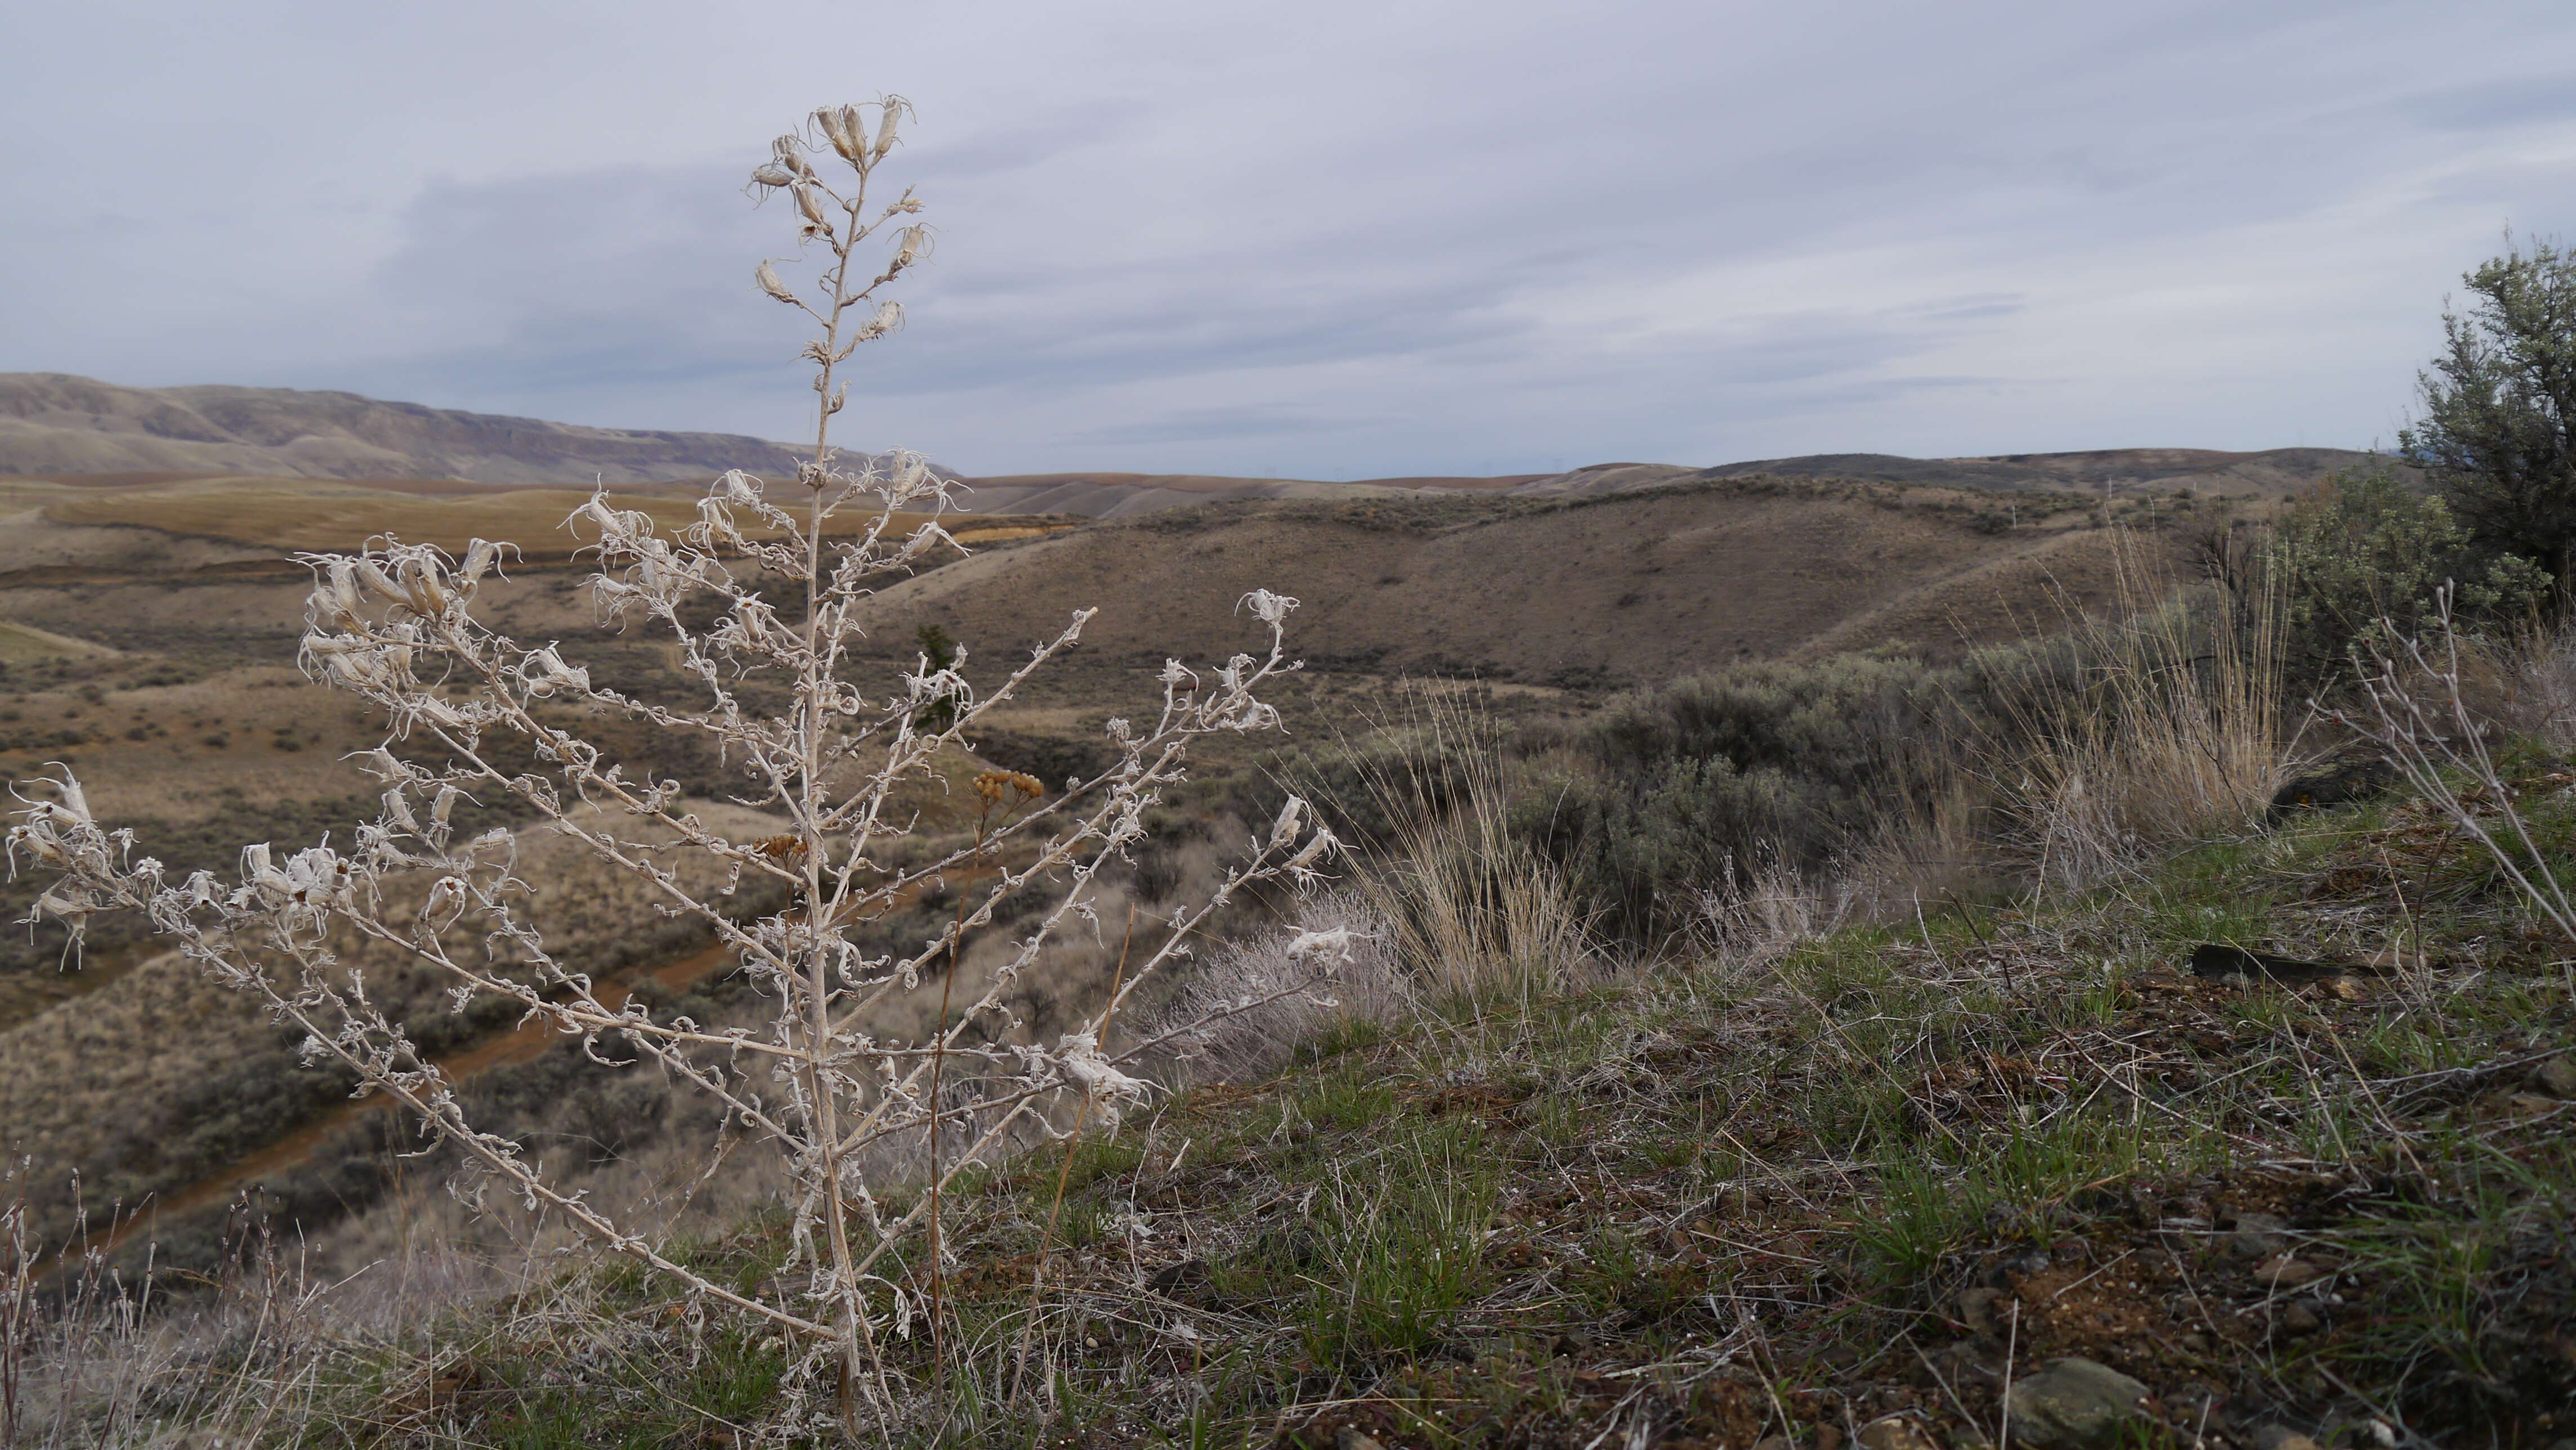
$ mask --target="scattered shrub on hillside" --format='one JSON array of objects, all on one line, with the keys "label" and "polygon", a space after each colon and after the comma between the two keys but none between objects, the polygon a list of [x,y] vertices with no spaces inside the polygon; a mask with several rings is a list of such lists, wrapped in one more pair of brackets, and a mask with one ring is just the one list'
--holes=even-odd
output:
[{"label": "scattered shrub on hillside", "polygon": [[1513,813],[1515,828],[1563,870],[1576,891],[1603,913],[1603,925],[1623,935],[1649,938],[1693,923],[1702,894],[1736,874],[1777,868],[1812,870],[1850,852],[1879,829],[1898,797],[1942,756],[1973,748],[1985,733],[1970,672],[1894,655],[1856,654],[1813,663],[1747,662],[1630,697],[1574,738],[1548,769],[1521,791]]},{"label": "scattered shrub on hillside", "polygon": [[2544,597],[2550,578],[2527,560],[2478,545],[2441,497],[2411,490],[2384,466],[2333,476],[2296,500],[2275,528],[2263,558],[2281,577],[2285,662],[2297,680],[2314,685],[2351,669],[2355,648],[2384,647],[2422,632],[2434,617],[2436,592],[2447,582],[2456,582],[2455,606],[2464,622],[2492,622],[2524,613]]}]

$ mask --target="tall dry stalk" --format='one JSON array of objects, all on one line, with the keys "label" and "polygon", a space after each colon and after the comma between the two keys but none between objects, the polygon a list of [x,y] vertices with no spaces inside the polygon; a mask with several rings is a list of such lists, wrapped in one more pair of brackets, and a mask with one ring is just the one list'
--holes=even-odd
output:
[{"label": "tall dry stalk", "polygon": [[[300,657],[308,674],[383,711],[389,734],[359,761],[384,787],[381,811],[333,843],[246,846],[237,877],[170,879],[127,832],[100,825],[68,768],[25,801],[8,854],[57,875],[35,907],[75,933],[99,911],[138,910],[206,972],[305,1032],[308,1060],[337,1062],[463,1152],[469,1200],[499,1187],[690,1291],[806,1337],[848,1423],[860,1395],[887,1410],[894,1392],[876,1345],[923,1306],[879,1267],[917,1232],[953,1175],[1019,1134],[1047,1134],[1063,1099],[1096,1124],[1146,1096],[1144,1083],[1102,1044],[1111,1015],[1249,883],[1311,880],[1336,843],[1295,797],[1205,898],[1181,909],[1088,1024],[1051,1045],[1027,1041],[1004,996],[1051,965],[1076,927],[1094,923],[1094,874],[1132,842],[1199,737],[1271,729],[1279,717],[1257,692],[1287,669],[1283,626],[1296,601],[1259,589],[1240,601],[1263,643],[1204,673],[1168,661],[1159,704],[1142,725],[1108,722],[1116,764],[1036,808],[991,815],[974,844],[914,861],[894,849],[914,828],[895,799],[1080,634],[1084,609],[987,693],[925,655],[874,694],[849,679],[860,601],[955,543],[941,527],[948,485],[917,457],[848,469],[830,444],[853,350],[896,329],[901,309],[877,294],[929,253],[917,198],[870,199],[908,106],[895,97],[814,112],[805,131],[776,139],[752,186],[793,205],[800,248],[821,248],[814,277],[800,290],[762,261],[756,286],[811,319],[817,418],[812,455],[783,486],[728,472],[674,536],[596,495],[569,519],[601,566],[589,583],[604,621],[666,630],[704,703],[677,709],[598,686],[557,647],[505,637],[473,615],[476,592],[510,547],[476,539],[461,557],[386,537],[356,555],[302,555],[316,575]],[[334,937],[371,939],[444,976],[457,1006],[498,997],[578,1042],[596,1061],[637,1054],[721,1105],[728,1124],[774,1145],[790,1171],[794,1252],[809,1270],[802,1293],[760,1295],[705,1276],[579,1193],[562,1189],[510,1139],[476,1126],[449,1082],[334,957]],[[511,834],[497,829],[460,841],[449,820],[465,799],[514,807],[647,885],[663,912],[703,922],[777,1006],[765,1029],[715,1028],[598,994],[529,924]],[[614,763],[587,731],[619,717],[709,742],[740,768],[745,801],[784,817],[782,834],[744,845],[703,824],[677,785]],[[1004,902],[1034,892],[1042,902],[985,986],[921,1041],[881,1038],[880,1009],[933,968],[991,929]],[[997,873],[936,939],[871,956],[857,930],[945,876],[980,866]],[[928,1192],[898,1215],[879,1199],[870,1163],[936,1135]],[[724,907],[745,877],[792,892],[788,908],[745,922]],[[674,850],[711,857],[727,886],[694,894],[663,861]],[[747,681],[781,687],[783,711],[755,714]]]},{"label": "tall dry stalk", "polygon": [[2130,869],[2147,856],[2218,831],[2256,824],[2284,779],[2294,732],[2288,710],[2280,599],[2268,582],[2237,589],[2209,585],[2180,587],[2144,562],[2134,542],[2123,540],[2116,553],[2118,611],[2078,621],[2067,642],[2074,668],[2053,674],[2036,654],[2003,681],[2012,742],[1990,768],[2016,833],[2044,882],[2076,888]]},{"label": "tall dry stalk", "polygon": [[22,1443],[23,1407],[20,1394],[24,1359],[32,1341],[36,1248],[29,1238],[23,1164],[3,1176],[12,1190],[11,1201],[0,1212],[0,1255],[5,1255],[5,1270],[0,1272],[0,1447],[14,1447]]}]

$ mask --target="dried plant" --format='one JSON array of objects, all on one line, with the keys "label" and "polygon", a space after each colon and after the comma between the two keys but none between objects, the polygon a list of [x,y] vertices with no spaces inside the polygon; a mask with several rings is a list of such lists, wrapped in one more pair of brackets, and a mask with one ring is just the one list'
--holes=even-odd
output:
[{"label": "dried plant", "polygon": [[2004,674],[2003,704],[2011,725],[2007,742],[1987,767],[2012,832],[2042,882],[2075,890],[2135,871],[2158,854],[2218,832],[2255,824],[2287,775],[2297,731],[2283,709],[2287,701],[2279,594],[2272,580],[2243,591],[2214,587],[2174,589],[2124,536],[2114,554],[2120,609],[2114,617],[2076,619],[2070,632],[2071,676],[2052,672],[2049,654],[2027,654]]},{"label": "dried plant", "polygon": [[[2565,943],[2576,947],[2576,904],[2551,863],[2552,853],[2535,836],[2487,742],[2493,728],[2472,705],[2464,677],[2475,663],[2453,615],[2454,587],[2447,582],[2435,592],[2429,639],[2402,635],[2389,620],[2380,641],[2372,644],[2360,682],[2360,704],[2335,718],[2377,748],[2410,789],[2483,849],[2529,908],[2551,922]],[[2570,992],[2576,994],[2576,956],[2562,962]]]},{"label": "dried plant", "polygon": [[[838,374],[857,346],[895,330],[901,310],[877,294],[930,251],[915,196],[869,197],[909,107],[894,97],[814,112],[808,130],[777,139],[752,188],[792,201],[802,251],[819,247],[814,279],[800,291],[764,260],[756,286],[813,319],[814,453],[785,488],[728,472],[675,536],[596,495],[567,521],[600,565],[590,584],[604,622],[667,629],[704,703],[676,709],[598,686],[553,643],[520,642],[474,617],[476,593],[510,546],[476,539],[460,556],[387,537],[355,555],[300,555],[315,571],[301,658],[308,674],[383,711],[389,734],[359,761],[384,787],[381,812],[337,844],[246,846],[235,880],[200,872],[176,882],[124,832],[98,823],[69,769],[23,795],[9,857],[56,874],[35,910],[73,930],[101,911],[139,910],[191,961],[306,1033],[307,1058],[337,1062],[462,1152],[468,1201],[500,1188],[685,1287],[808,1338],[807,1374],[833,1383],[843,1417],[896,1396],[877,1343],[934,1302],[914,1252],[943,1185],[965,1165],[1068,1119],[1111,1120],[1150,1091],[1127,1067],[1156,1040],[1114,1054],[1103,1046],[1112,1015],[1148,979],[1186,955],[1193,931],[1253,881],[1313,881],[1337,843],[1296,797],[1202,900],[1174,912],[1093,1016],[1051,1046],[1029,1041],[1004,1000],[1095,922],[1094,874],[1133,841],[1200,736],[1275,728],[1279,715],[1257,692],[1285,670],[1284,623],[1297,601],[1258,589],[1240,601],[1267,641],[1208,673],[1167,662],[1151,720],[1108,722],[1116,764],[1061,788],[1005,771],[978,778],[985,814],[972,844],[924,853],[897,801],[1034,673],[1078,641],[1085,609],[987,692],[972,688],[954,659],[919,658],[880,695],[849,681],[859,601],[947,548],[948,485],[917,457],[838,467],[829,430],[848,393]],[[579,1193],[562,1189],[514,1141],[470,1122],[457,1095],[333,950],[361,940],[399,951],[443,976],[457,1005],[496,995],[579,1042],[596,1061],[641,1057],[721,1104],[731,1125],[776,1147],[790,1170],[794,1246],[810,1273],[801,1293],[754,1294],[704,1276]],[[450,817],[465,800],[507,803],[649,887],[663,912],[704,922],[776,1006],[761,1030],[658,1017],[556,961],[530,919],[513,836],[498,829],[460,839]],[[621,717],[709,741],[742,770],[744,803],[784,818],[779,835],[738,843],[700,820],[675,782],[636,778],[584,735],[589,723]],[[919,1041],[881,1038],[875,1009],[945,970],[1003,919],[1020,922],[988,984]],[[949,874],[980,880],[939,935],[911,950],[869,952],[860,930]],[[883,1196],[885,1164],[918,1163],[931,1141],[927,1192],[897,1213]],[[785,888],[787,909],[742,921],[726,901],[747,878]],[[667,862],[679,851],[714,861],[722,890],[693,890]],[[1309,977],[1270,983],[1262,1001],[1306,991],[1332,963],[1314,953]],[[1211,1005],[1211,1018],[1262,1005],[1249,999]],[[784,709],[763,716],[748,701],[784,697]]]}]

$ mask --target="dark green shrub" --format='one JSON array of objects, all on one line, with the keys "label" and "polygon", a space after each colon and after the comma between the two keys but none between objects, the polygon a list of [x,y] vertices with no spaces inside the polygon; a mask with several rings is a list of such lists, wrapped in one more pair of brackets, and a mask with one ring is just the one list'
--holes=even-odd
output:
[{"label": "dark green shrub", "polygon": [[1884,654],[1857,654],[1812,663],[1750,662],[1632,696],[1571,744],[1561,769],[1520,791],[1513,824],[1561,868],[1607,928],[1631,936],[1653,936],[1689,920],[1699,894],[1727,876],[1772,858],[1799,868],[1821,865],[1874,831],[1929,761],[1984,732],[1975,673]]},{"label": "dark green shrub", "polygon": [[2416,636],[2432,621],[2437,590],[2447,581],[2456,584],[2455,611],[2470,623],[2508,618],[2533,606],[2548,589],[2549,577],[2524,558],[2477,543],[2441,497],[2412,490],[2384,466],[2330,478],[2294,503],[2275,531],[2266,554],[2280,588],[2287,661],[2292,677],[2308,684],[2323,681],[2347,665],[2352,649],[2386,635]]},{"label": "dark green shrub", "polygon": [[2576,252],[2546,241],[2513,246],[2463,276],[2474,300],[2466,313],[2444,312],[2445,350],[2418,379],[2424,414],[2399,436],[2407,458],[2428,470],[2458,517],[2478,543],[2522,557],[2563,576],[2576,549]]}]

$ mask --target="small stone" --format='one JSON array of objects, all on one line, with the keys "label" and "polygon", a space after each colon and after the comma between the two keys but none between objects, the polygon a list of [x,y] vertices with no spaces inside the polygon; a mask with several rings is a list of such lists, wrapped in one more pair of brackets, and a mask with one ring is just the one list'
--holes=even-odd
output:
[{"label": "small stone", "polygon": [[1857,1443],[1864,1450],[1939,1450],[1938,1445],[1915,1418],[1909,1415],[1896,1414],[1882,1417],[1862,1426],[1857,1433]]},{"label": "small stone", "polygon": [[1793,1450],[1792,1443],[1787,1437],[1775,1434],[1758,1440],[1753,1450]]},{"label": "small stone", "polygon": [[1353,1427],[1345,1426],[1337,1431],[1335,1441],[1336,1450],[1384,1450],[1382,1443],[1371,1436]]},{"label": "small stone", "polygon": [[2552,1097],[2563,1100],[2576,1099],[2576,1059],[2562,1056],[2549,1059],[2538,1065],[2530,1075],[2533,1085]]},{"label": "small stone", "polygon": [[2282,1332],[2291,1336],[2304,1336],[2315,1332],[2322,1327],[2323,1321],[2313,1308],[2304,1303],[2293,1303],[2283,1310],[2279,1318],[2279,1326]]},{"label": "small stone", "polygon": [[2287,1245],[2286,1224],[2278,1217],[2257,1213],[2241,1213],[2236,1216],[2234,1230],[2226,1240],[2230,1251],[2244,1258],[2260,1258],[2282,1251]]},{"label": "small stone", "polygon": [[2324,1271],[2317,1266],[2283,1252],[2255,1268],[2253,1277],[2275,1288],[2290,1288],[2308,1283],[2322,1276]]},{"label": "small stone", "polygon": [[2011,1439],[2034,1450],[2105,1450],[2119,1442],[2124,1426],[2141,1413],[2150,1394],[2145,1384],[2095,1362],[2075,1356],[2051,1361],[2040,1374],[2012,1383],[2004,1403]]},{"label": "small stone", "polygon": [[1957,1297],[1956,1306],[1959,1319],[1972,1333],[1982,1335],[1992,1333],[1996,1327],[1994,1309],[2001,1296],[2000,1291],[1990,1288],[1977,1288],[1964,1291]]},{"label": "small stone", "polygon": [[1817,1431],[1816,1450],[1841,1450],[1843,1439],[1841,1431],[1831,1423],[1818,1425]]},{"label": "small stone", "polygon": [[2531,1117],[2551,1112],[2559,1107],[2559,1098],[2535,1093],[2514,1093],[2508,1098],[2506,1104],[2508,1110],[2518,1116]]},{"label": "small stone", "polygon": [[2256,1429],[2252,1434],[2252,1442],[2256,1450],[2320,1450],[2315,1441],[2303,1434],[2279,1425],[2267,1425]]}]

